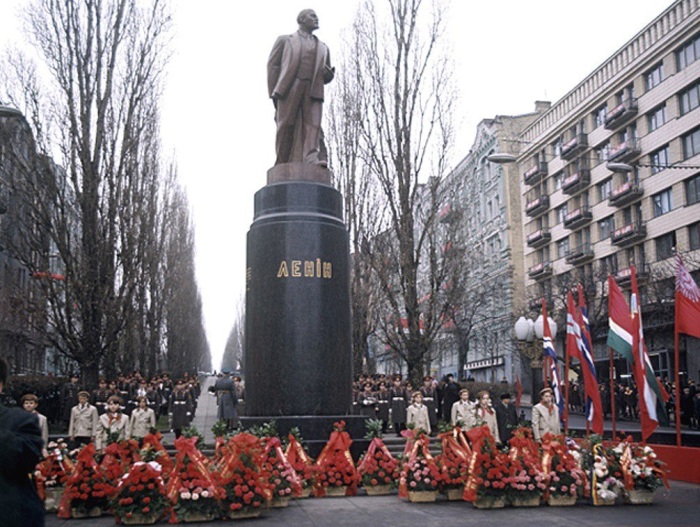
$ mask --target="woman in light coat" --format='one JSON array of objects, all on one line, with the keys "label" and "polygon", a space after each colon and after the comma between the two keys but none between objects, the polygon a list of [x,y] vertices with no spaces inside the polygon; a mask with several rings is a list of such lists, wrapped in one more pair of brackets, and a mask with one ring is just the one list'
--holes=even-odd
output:
[{"label": "woman in light coat", "polygon": [[419,392],[415,392],[412,397],[412,404],[407,409],[407,425],[413,425],[415,430],[421,429],[430,435],[431,429],[429,415],[427,406],[422,403],[423,395]]}]

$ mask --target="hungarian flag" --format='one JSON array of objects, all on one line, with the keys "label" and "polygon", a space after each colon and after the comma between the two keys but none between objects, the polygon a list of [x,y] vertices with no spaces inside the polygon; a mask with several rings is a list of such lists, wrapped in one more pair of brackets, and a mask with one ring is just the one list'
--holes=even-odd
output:
[{"label": "hungarian flag", "polygon": [[644,343],[643,326],[639,304],[639,296],[636,273],[636,268],[631,265],[631,280],[632,292],[630,300],[630,306],[634,329],[633,334],[634,375],[637,388],[642,434],[642,441],[646,441],[656,428],[659,422],[656,406],[659,399],[658,386]]},{"label": "hungarian flag", "polygon": [[584,387],[586,395],[586,416],[594,433],[601,435],[603,434],[604,424],[602,405],[597,379],[597,375],[592,350],[592,339],[590,333],[590,326],[587,314],[587,308],[582,285],[578,283],[578,303],[577,320],[580,330],[580,350],[582,358],[581,365],[584,377]]},{"label": "hungarian flag", "polygon": [[542,303],[543,329],[543,359],[549,368],[551,381],[551,386],[554,396],[554,401],[559,409],[560,420],[564,418],[565,406],[561,388],[561,382],[556,352],[553,345],[550,327],[549,326],[546,304],[546,300],[543,298]]},{"label": "hungarian flag", "polygon": [[608,276],[609,330],[607,340],[607,346],[613,349],[621,355],[631,364],[633,363],[632,349],[633,341],[633,322],[630,313],[630,308],[619,287],[614,280],[612,276]]},{"label": "hungarian flag", "polygon": [[700,338],[700,290],[684,265],[681,256],[677,254],[677,271],[675,291],[675,316],[676,332],[690,335],[696,338]]}]

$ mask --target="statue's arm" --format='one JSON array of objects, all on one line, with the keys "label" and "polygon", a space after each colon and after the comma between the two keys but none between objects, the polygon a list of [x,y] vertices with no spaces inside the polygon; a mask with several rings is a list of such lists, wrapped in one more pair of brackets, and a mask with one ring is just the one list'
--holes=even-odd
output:
[{"label": "statue's arm", "polygon": [[271,98],[274,98],[274,89],[278,81],[281,70],[283,52],[286,40],[286,37],[280,35],[274,44],[268,60],[267,70],[268,86],[268,93]]},{"label": "statue's arm", "polygon": [[326,60],[324,66],[323,79],[324,77],[324,84],[328,84],[333,80],[335,72],[335,68],[331,66],[330,51],[326,47]]}]

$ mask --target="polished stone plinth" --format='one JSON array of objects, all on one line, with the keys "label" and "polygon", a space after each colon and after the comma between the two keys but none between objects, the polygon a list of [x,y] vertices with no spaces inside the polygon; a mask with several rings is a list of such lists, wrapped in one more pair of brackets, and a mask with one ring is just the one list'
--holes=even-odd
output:
[{"label": "polished stone plinth", "polygon": [[309,181],[287,181],[267,185],[256,193],[254,220],[248,233],[245,360],[246,412],[248,416],[271,418],[290,416],[342,416],[350,413],[352,371],[350,313],[348,233],[342,219],[342,195],[330,185]]}]

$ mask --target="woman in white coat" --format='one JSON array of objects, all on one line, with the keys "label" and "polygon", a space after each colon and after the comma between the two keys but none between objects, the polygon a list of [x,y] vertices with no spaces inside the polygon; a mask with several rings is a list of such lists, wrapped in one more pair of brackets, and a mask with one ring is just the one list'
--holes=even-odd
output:
[{"label": "woman in white coat", "polygon": [[413,425],[414,429],[417,430],[421,429],[430,435],[431,431],[430,421],[427,406],[422,403],[423,396],[419,391],[412,394],[412,403],[407,409],[407,425]]}]

